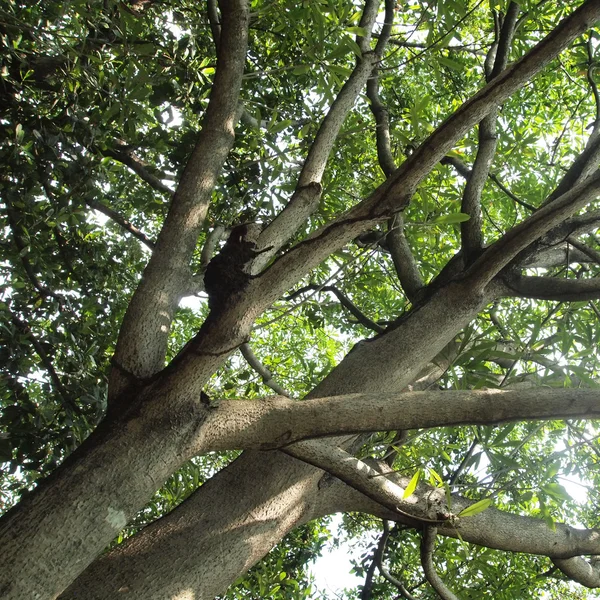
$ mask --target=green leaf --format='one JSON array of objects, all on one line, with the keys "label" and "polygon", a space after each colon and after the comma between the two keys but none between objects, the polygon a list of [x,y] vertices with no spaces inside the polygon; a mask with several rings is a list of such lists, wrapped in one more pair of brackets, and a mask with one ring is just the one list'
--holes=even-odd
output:
[{"label": "green leaf", "polygon": [[443,56],[439,56],[437,61],[441,64],[453,70],[458,71],[463,71],[464,67],[463,64]]},{"label": "green leaf", "polygon": [[541,490],[550,496],[558,500],[572,500],[571,496],[570,496],[566,490],[561,484],[554,482],[541,486]]},{"label": "green leaf", "polygon": [[403,495],[403,499],[407,498],[413,494],[417,486],[421,476],[421,470],[419,469],[414,474],[405,490]]},{"label": "green leaf", "polygon": [[300,75],[307,74],[310,70],[311,69],[311,65],[307,64],[302,64],[304,65],[299,65],[294,68],[292,72],[296,75]]},{"label": "green leaf", "polygon": [[460,512],[457,516],[460,517],[464,517],[473,516],[484,511],[489,508],[492,504],[492,498],[485,498],[471,505]]},{"label": "green leaf", "polygon": [[368,33],[366,29],[362,27],[357,26],[353,26],[351,27],[347,27],[346,30],[348,32],[356,35],[360,37],[367,37]]},{"label": "green leaf", "polygon": [[467,221],[471,218],[468,214],[459,212],[460,213],[453,213],[446,215],[442,215],[433,219],[427,223],[431,224],[454,224],[463,222]]}]

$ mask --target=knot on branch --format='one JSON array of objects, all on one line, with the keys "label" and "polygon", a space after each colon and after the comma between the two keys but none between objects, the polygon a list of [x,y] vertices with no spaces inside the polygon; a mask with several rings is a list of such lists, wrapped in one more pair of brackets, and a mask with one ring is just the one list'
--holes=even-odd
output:
[{"label": "knot on branch", "polygon": [[233,228],[229,237],[221,252],[212,259],[207,266],[204,276],[205,289],[208,295],[209,309],[218,310],[230,296],[243,290],[251,278],[250,270],[253,259],[262,252],[257,249],[257,241],[262,229],[260,224],[251,222],[242,224]]}]

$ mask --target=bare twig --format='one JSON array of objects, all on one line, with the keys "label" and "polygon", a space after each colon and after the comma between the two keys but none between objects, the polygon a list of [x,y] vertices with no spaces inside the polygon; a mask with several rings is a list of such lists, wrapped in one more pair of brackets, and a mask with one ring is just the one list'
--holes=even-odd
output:
[{"label": "bare twig", "polygon": [[28,338],[33,346],[50,378],[53,383],[60,398],[63,408],[68,412],[79,414],[82,413],[80,409],[71,398],[54,367],[52,361],[36,337],[33,333],[29,324],[23,321],[15,314],[9,310],[11,319],[17,329]]},{"label": "bare twig", "polygon": [[240,346],[240,351],[248,363],[261,377],[264,384],[276,392],[276,393],[286,397],[291,398],[292,396],[288,391],[277,383],[272,374],[260,361],[256,356],[247,342]]},{"label": "bare twig", "polygon": [[150,239],[121,214],[102,203],[95,200],[86,200],[86,204],[91,208],[103,214],[116,223],[125,230],[132,234],[136,238],[144,244],[150,249],[153,250],[155,246],[155,242]]},{"label": "bare twig", "polygon": [[291,300],[306,291],[314,290],[318,292],[322,291],[333,293],[344,307],[364,326],[378,333],[383,333],[386,329],[370,319],[360,311],[352,301],[340,290],[336,286],[328,285],[323,286],[315,284],[311,284],[303,287],[289,295],[286,299]]}]

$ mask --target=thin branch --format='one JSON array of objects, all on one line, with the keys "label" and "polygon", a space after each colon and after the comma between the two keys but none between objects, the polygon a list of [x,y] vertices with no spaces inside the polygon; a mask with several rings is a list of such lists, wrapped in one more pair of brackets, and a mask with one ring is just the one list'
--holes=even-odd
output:
[{"label": "thin branch", "polygon": [[[481,199],[484,186],[489,176],[490,170],[496,151],[498,139],[496,132],[496,124],[498,113],[498,108],[494,108],[479,124],[478,131],[478,148],[476,157],[462,197],[461,211],[470,216],[469,220],[461,223],[461,244],[464,255],[467,262],[480,251],[483,246]],[[515,29],[516,21],[520,8],[515,2],[511,2],[496,39],[497,44],[491,47],[488,56],[491,63],[493,55],[493,67],[487,75],[488,82],[493,80],[506,68],[510,49]]]},{"label": "thin branch", "polygon": [[566,241],[575,248],[585,255],[590,259],[600,265],[600,252],[590,247],[578,240],[573,236],[569,236]]},{"label": "thin branch", "polygon": [[384,530],[375,549],[365,577],[365,581],[361,589],[360,600],[370,600],[372,596],[374,576],[377,564],[381,561],[381,555],[383,554],[389,533],[389,530]]},{"label": "thin branch", "polygon": [[133,152],[133,150],[122,144],[120,149],[104,149],[98,151],[103,155],[111,158],[127,166],[152,188],[170,196],[174,193],[167,185],[162,182],[160,178],[153,174],[148,169],[148,165]]},{"label": "thin branch", "polygon": [[240,346],[240,351],[248,363],[261,377],[264,384],[280,395],[285,397],[292,398],[292,395],[275,381],[273,375],[260,361],[253,352],[248,343],[245,343]]},{"label": "thin branch", "polygon": [[456,482],[464,470],[468,462],[472,456],[476,448],[479,443],[479,439],[476,434],[468,450],[463,459],[455,471],[452,475],[449,481],[449,486],[453,486]]},{"label": "thin branch", "polygon": [[330,285],[323,286],[315,284],[311,284],[303,287],[297,290],[287,297],[286,300],[291,300],[300,295],[306,291],[315,290],[318,292],[322,291],[333,293],[344,307],[365,327],[379,333],[383,333],[386,329],[370,319],[360,311],[352,301],[342,292],[337,287]]},{"label": "thin branch", "polygon": [[[440,506],[433,502],[429,507],[426,502],[417,504],[412,500],[405,500],[404,495],[405,489],[385,476],[394,473],[391,471],[381,472],[366,462],[356,458],[338,447],[326,446],[317,442],[305,441],[281,449],[281,451],[308,464],[324,470],[392,512],[407,519],[427,523],[441,523],[450,518],[451,514],[439,510]],[[410,480],[406,479],[407,485]]]},{"label": "thin branch", "polygon": [[[520,199],[513,193],[501,182],[496,174],[490,172],[489,177],[496,186],[516,203],[533,212],[538,209],[532,205]],[[471,176],[471,170],[464,161],[455,156],[444,156],[440,162],[441,164],[453,166],[461,176],[467,179]]]},{"label": "thin branch", "polygon": [[[414,300],[419,290],[424,287],[416,262],[404,235],[402,215],[399,213],[389,222],[387,240],[389,249],[398,278],[408,298]],[[379,86],[377,69],[374,69],[373,74],[367,83],[367,93],[370,103],[370,109],[374,116],[376,124],[376,140],[378,159],[379,164],[386,177],[391,177],[397,168],[391,148],[389,114],[387,107],[382,103],[379,94]],[[386,0],[386,9],[385,22],[388,29],[384,29],[378,43],[385,42],[391,30],[395,9],[395,2]]]},{"label": "thin branch", "polygon": [[378,546],[378,551],[375,557],[377,561],[377,567],[381,574],[386,580],[397,588],[402,598],[406,600],[416,600],[414,596],[412,596],[401,581],[391,574],[387,568],[383,565],[383,559],[388,539],[391,533],[387,520],[383,519],[383,528],[384,530]]},{"label": "thin branch", "polygon": [[91,208],[105,215],[144,244],[151,250],[153,250],[155,246],[155,242],[149,238],[122,215],[99,201],[86,199],[86,204]]},{"label": "thin branch", "polygon": [[588,58],[588,67],[586,75],[588,82],[593,94],[596,112],[596,118],[594,124],[594,132],[600,125],[600,95],[597,84],[594,78],[594,70],[597,69],[594,58],[594,48],[591,35],[589,35],[586,47]]},{"label": "thin branch", "polygon": [[430,584],[438,594],[442,600],[459,600],[457,596],[449,589],[437,573],[433,560],[433,556],[435,545],[435,540],[437,533],[437,528],[426,526],[423,531],[420,550],[422,566],[426,577]]},{"label": "thin branch", "polygon": [[63,384],[53,365],[52,361],[33,333],[29,324],[23,321],[15,314],[9,310],[11,320],[18,330],[29,339],[40,359],[42,364],[47,372],[57,391],[63,407],[67,412],[72,413],[80,414],[81,410],[73,401]]},{"label": "thin branch", "polygon": [[212,231],[208,233],[207,237],[201,252],[200,264],[202,268],[206,268],[213,256],[216,248],[218,244],[229,236],[230,230],[226,229],[223,225],[215,225]]},{"label": "thin branch", "polygon": [[363,52],[350,76],[338,94],[322,122],[310,148],[298,179],[295,191],[287,205],[265,229],[259,238],[258,247],[262,249],[271,248],[260,254],[255,261],[253,268],[254,273],[260,272],[282,246],[318,207],[322,191],[320,183],[331,151],[347,115],[353,108],[357,97],[363,89],[375,66],[381,58],[377,51],[370,51],[369,42],[372,28],[375,22],[379,4],[378,0],[367,0],[361,21],[366,35],[359,37],[359,44]]}]

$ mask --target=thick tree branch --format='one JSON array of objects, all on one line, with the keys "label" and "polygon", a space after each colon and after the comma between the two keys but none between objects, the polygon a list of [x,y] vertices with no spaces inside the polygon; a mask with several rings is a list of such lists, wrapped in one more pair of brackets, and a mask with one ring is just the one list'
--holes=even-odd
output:
[{"label": "thick tree branch", "polygon": [[488,425],[524,420],[577,418],[592,419],[600,416],[600,393],[596,390],[534,388],[523,390],[506,390],[448,391],[430,390],[416,392],[351,394],[318,398],[298,402],[279,396],[255,400],[222,400],[216,408],[211,409],[207,422],[197,433],[189,448],[190,455],[216,450],[241,449],[267,449],[289,445],[305,439],[365,432],[428,428],[456,425]]},{"label": "thick tree branch", "polygon": [[389,220],[389,230],[386,238],[395,270],[403,290],[408,298],[413,302],[418,301],[419,293],[425,286],[413,254],[404,233],[404,221],[402,213],[398,212],[393,218]]},{"label": "thick tree branch", "polygon": [[[459,518],[451,523],[437,525],[439,534],[455,538],[460,537],[463,541],[499,550],[542,555],[557,558],[576,557],[582,555],[592,555],[600,553],[600,529],[581,529],[558,523],[553,529],[540,519],[507,513],[491,507],[482,512],[472,516]],[[403,515],[395,514],[375,502],[367,496],[342,483],[334,482],[323,494],[320,507],[315,510],[314,516],[328,514],[339,511],[356,511],[365,512],[385,519],[408,523]],[[427,497],[430,503],[438,504],[442,512],[446,510],[444,490],[420,484],[412,497],[416,505],[427,504]],[[473,503],[454,493],[452,499],[452,512],[457,514]],[[392,481],[397,481],[399,486],[408,485],[410,479],[389,471],[388,478]]]},{"label": "thick tree branch", "polygon": [[325,471],[339,479],[396,515],[401,515],[407,519],[425,523],[440,523],[450,519],[452,515],[447,509],[442,510],[439,502],[433,501],[429,504],[425,502],[418,502],[414,495],[404,498],[405,487],[408,483],[408,477],[402,486],[399,480],[392,481],[380,471],[366,462],[356,458],[338,447],[322,445],[317,442],[307,441],[294,444],[283,449],[284,453]]},{"label": "thick tree branch", "polygon": [[579,301],[594,300],[600,298],[600,279],[567,279],[555,277],[515,276],[509,276],[502,279],[506,290],[503,295],[555,301]]},{"label": "thick tree branch", "polygon": [[144,244],[151,250],[153,250],[155,246],[155,242],[148,238],[145,234],[119,213],[99,201],[91,200],[86,200],[86,204],[91,208],[105,215]]},{"label": "thick tree branch", "polygon": [[563,559],[557,558],[553,559],[554,564],[568,577],[574,581],[589,588],[596,588],[600,587],[600,557],[596,556],[587,560],[582,557],[575,557]]},{"label": "thick tree branch", "polygon": [[132,381],[149,378],[163,367],[167,341],[173,315],[181,297],[187,291],[191,275],[190,263],[218,175],[234,140],[234,129],[238,113],[238,102],[246,54],[249,11],[247,0],[221,0],[223,24],[215,78],[200,135],[172,200],[169,212],[141,281],[130,303],[121,328],[114,361],[118,368],[111,369],[110,386],[110,398],[115,399]]},{"label": "thick tree branch", "polygon": [[433,561],[433,555],[435,547],[435,540],[437,533],[437,528],[426,526],[423,531],[420,550],[421,561],[426,578],[442,600],[459,600],[457,596],[448,588],[436,571]]},{"label": "thick tree branch", "polygon": [[506,69],[452,115],[407,159],[399,169],[368,198],[329,224],[316,231],[277,260],[261,277],[263,287],[271,292],[269,303],[278,297],[304,274],[346,243],[401,209],[410,201],[416,187],[431,170],[466,132],[490,112],[526,83],[545,66],[574,39],[593,24],[600,16],[600,0],[589,0],[563,21],[559,26],[516,63]]}]

